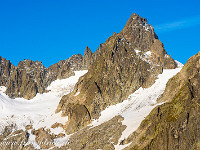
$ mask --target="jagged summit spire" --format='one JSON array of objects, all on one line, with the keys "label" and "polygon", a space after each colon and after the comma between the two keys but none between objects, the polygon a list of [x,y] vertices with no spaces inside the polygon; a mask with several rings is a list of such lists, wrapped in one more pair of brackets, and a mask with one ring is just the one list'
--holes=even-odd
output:
[{"label": "jagged summit spire", "polygon": [[92,53],[91,49],[87,46],[86,46],[83,58],[83,65],[86,66],[90,66],[91,65],[91,61],[93,53]]},{"label": "jagged summit spire", "polygon": [[130,17],[122,31],[120,33],[128,42],[132,44],[133,48],[142,50],[147,51],[151,49],[152,44],[153,44],[155,39],[158,39],[158,37],[154,31],[154,29],[152,25],[148,24],[147,19],[139,16],[138,14],[134,13],[130,16]]},{"label": "jagged summit spire", "polygon": [[127,22],[125,27],[130,25],[131,24],[140,24],[144,25],[148,24],[147,19],[139,16],[138,14],[134,13],[130,16],[130,17],[128,21]]},{"label": "jagged summit spire", "polygon": [[131,18],[132,16],[132,19],[135,15],[136,18],[138,15],[138,17],[140,16],[136,13],[132,13],[130,17]]},{"label": "jagged summit spire", "polygon": [[85,50],[84,55],[92,54],[92,52],[88,46],[86,46]]}]

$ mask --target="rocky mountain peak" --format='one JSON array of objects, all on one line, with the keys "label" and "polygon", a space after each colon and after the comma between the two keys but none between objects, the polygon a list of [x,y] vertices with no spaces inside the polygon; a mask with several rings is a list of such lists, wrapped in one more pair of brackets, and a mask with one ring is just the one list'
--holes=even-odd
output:
[{"label": "rocky mountain peak", "polygon": [[124,28],[121,32],[120,34],[123,35],[124,38],[128,40],[128,41],[132,46],[133,48],[143,50],[141,51],[145,51],[149,50],[154,42],[155,39],[158,39],[158,37],[155,33],[152,25],[148,24],[147,19],[145,18],[143,18],[138,15],[134,13],[131,16],[127,22]]},{"label": "rocky mountain peak", "polygon": [[154,31],[154,29],[152,25],[148,24],[147,19],[145,18],[143,18],[138,15],[134,13],[133,13],[127,22],[124,28],[124,29],[117,35],[123,37],[120,39],[127,40],[123,42],[127,42],[132,48],[141,53],[137,53],[141,56],[148,56],[145,54],[151,54],[151,57],[147,60],[151,62],[151,64],[162,66],[164,68],[174,68],[177,66],[176,65],[175,61],[172,60],[170,55],[168,55],[165,49],[163,44],[158,38],[158,37]]},{"label": "rocky mountain peak", "polygon": [[87,45],[85,49],[84,55],[92,55],[93,54],[89,47]]},{"label": "rocky mountain peak", "polygon": [[147,21],[147,19],[139,16],[138,14],[134,13],[130,16],[129,20],[128,20],[126,25],[128,25],[133,24],[131,25],[138,24],[136,25],[141,24],[143,25],[148,24]]},{"label": "rocky mountain peak", "polygon": [[[141,17],[136,14],[132,14],[130,18],[127,22],[123,30],[119,34],[114,34],[106,40],[94,54],[95,58],[92,62],[88,70],[88,73],[83,76],[76,85],[73,92],[63,97],[58,107],[57,112],[62,111],[63,115],[68,115],[70,119],[66,128],[67,133],[71,133],[83,127],[90,122],[90,119],[95,119],[99,117],[100,112],[108,106],[122,102],[129,95],[141,87],[147,87],[152,85],[157,77],[158,74],[162,73],[163,68],[175,68],[177,63],[167,54],[162,43],[157,38],[152,26],[147,24],[147,20]],[[88,54],[89,49],[87,46],[85,54]],[[83,113],[78,113],[80,108],[82,109]],[[78,96],[76,92],[80,93]]]}]

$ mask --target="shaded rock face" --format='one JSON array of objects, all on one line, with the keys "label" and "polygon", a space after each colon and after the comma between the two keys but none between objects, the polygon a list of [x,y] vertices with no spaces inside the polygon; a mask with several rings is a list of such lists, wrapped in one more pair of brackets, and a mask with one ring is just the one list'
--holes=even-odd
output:
[{"label": "shaded rock face", "polygon": [[100,112],[110,105],[116,104],[123,101],[125,99],[132,93],[142,86],[147,87],[153,84],[158,74],[162,73],[162,68],[175,68],[176,64],[173,59],[169,56],[165,50],[163,45],[158,39],[154,31],[152,26],[147,24],[147,20],[140,17],[136,14],[132,14],[130,18],[122,31],[118,34],[114,33],[113,36],[109,37],[105,43],[101,44],[98,50],[93,55],[95,54],[95,60],[89,68],[88,73],[81,77],[75,87],[74,91],[68,95],[63,97],[57,109],[58,112],[62,111],[63,115],[69,115],[69,119],[70,117],[77,115],[72,112],[77,106],[81,105],[85,107],[85,111],[82,116],[76,117],[81,119],[77,122],[72,123],[70,119],[69,120],[66,130],[69,133],[75,132],[89,123],[88,118],[94,119],[99,117]]},{"label": "shaded rock face", "polygon": [[164,92],[158,101],[169,101],[162,105],[155,108],[149,115],[141,124],[138,130],[131,135],[124,143],[133,142],[127,149],[161,149],[165,150],[170,149],[179,149],[183,150],[194,149],[200,149],[200,118],[199,120],[200,113],[200,109],[199,105],[200,101],[200,52],[189,59],[182,69],[177,75],[170,79]]},{"label": "shaded rock face", "polygon": [[62,60],[57,63],[52,65],[48,68],[44,67],[42,63],[38,61],[27,60],[21,61],[19,63],[17,67],[13,66],[10,61],[5,59],[5,58],[0,57],[0,70],[1,68],[0,77],[0,86],[6,86],[7,88],[6,93],[9,97],[13,98],[18,97],[23,97],[27,99],[30,99],[34,97],[38,93],[44,93],[46,90],[47,86],[51,84],[51,82],[56,80],[57,79],[64,79],[74,75],[74,71],[83,70],[83,69],[87,69],[92,62],[93,58],[92,57],[92,53],[93,52],[86,50],[90,48],[86,48],[85,56],[84,54],[83,58],[81,54],[75,55],[66,60]]}]

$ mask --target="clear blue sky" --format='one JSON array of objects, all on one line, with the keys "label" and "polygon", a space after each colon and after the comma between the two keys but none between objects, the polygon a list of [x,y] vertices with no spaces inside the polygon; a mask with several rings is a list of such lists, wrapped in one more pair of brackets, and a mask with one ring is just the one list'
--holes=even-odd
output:
[{"label": "clear blue sky", "polygon": [[148,1],[146,0],[138,1],[130,0],[86,0],[31,0],[0,0],[0,55],[10,60],[16,66],[20,60],[29,59],[42,61],[45,66],[49,66],[61,60],[69,58],[71,55],[80,53],[83,54],[86,46],[88,46],[92,49],[93,53],[101,43],[105,42],[105,40],[115,32],[120,32],[132,13],[136,13],[145,18],[147,18],[149,23],[153,25],[160,40],[164,43],[166,51],[175,59],[176,59],[183,63],[191,56],[197,53],[200,49],[200,0],[155,0]]}]

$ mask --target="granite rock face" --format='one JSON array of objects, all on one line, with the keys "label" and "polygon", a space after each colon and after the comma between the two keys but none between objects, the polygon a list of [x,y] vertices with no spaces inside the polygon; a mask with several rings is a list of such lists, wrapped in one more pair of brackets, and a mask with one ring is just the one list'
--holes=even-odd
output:
[{"label": "granite rock face", "polygon": [[[136,14],[132,14],[130,18],[121,32],[117,34],[115,33],[105,41],[107,42],[100,45],[95,55],[96,59],[89,68],[88,73],[83,76],[77,83],[73,92],[67,95],[62,98],[56,112],[62,111],[62,115],[69,115],[69,121],[67,124],[66,132],[71,133],[75,132],[89,123],[91,119],[98,118],[101,111],[105,109],[108,106],[121,102],[140,87],[147,87],[152,85],[157,77],[158,74],[162,73],[163,68],[175,68],[177,63],[169,56],[165,50],[163,44],[159,40],[157,36],[154,32],[153,27],[147,23],[147,20],[141,17]],[[80,106],[85,109],[83,113],[79,114],[76,110]],[[76,117],[76,122],[72,119]]]},{"label": "granite rock face", "polygon": [[199,128],[200,120],[199,118],[200,114],[200,109],[199,105],[200,101],[200,52],[189,59],[182,69],[177,75],[170,79],[164,92],[158,101],[168,101],[164,104],[155,108],[149,115],[141,124],[138,130],[131,135],[124,143],[133,142],[127,149],[161,149],[165,150],[170,149],[179,149],[183,150],[196,149],[200,149],[200,126]]},{"label": "granite rock face", "polygon": [[6,86],[7,88],[6,93],[9,97],[13,98],[18,97],[22,97],[27,99],[31,99],[36,96],[37,93],[42,93],[46,92],[46,90],[47,86],[51,84],[51,82],[56,80],[57,79],[64,79],[74,75],[74,71],[77,71],[87,69],[91,64],[93,59],[92,57],[92,53],[88,47],[86,47],[86,51],[83,58],[81,54],[75,55],[74,55],[66,60],[62,60],[57,63],[52,65],[48,68],[44,67],[45,66],[41,62],[37,61],[27,60],[20,61],[17,67],[13,66],[10,61],[5,59],[5,58],[0,57],[0,70],[1,68],[0,77],[0,86]]}]

